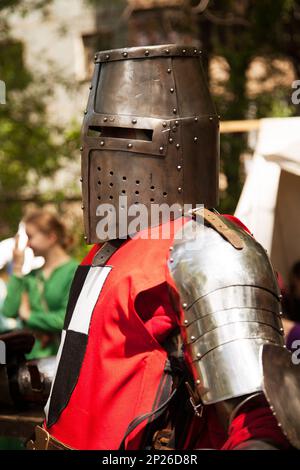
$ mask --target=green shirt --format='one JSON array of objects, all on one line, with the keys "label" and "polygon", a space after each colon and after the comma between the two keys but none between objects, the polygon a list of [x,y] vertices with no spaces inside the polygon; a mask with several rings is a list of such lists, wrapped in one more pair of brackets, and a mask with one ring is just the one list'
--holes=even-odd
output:
[{"label": "green shirt", "polygon": [[23,291],[28,292],[31,313],[29,319],[24,322],[24,326],[34,332],[44,332],[53,334],[53,339],[43,348],[38,338],[36,340],[32,350],[26,357],[29,359],[47,357],[56,354],[58,349],[60,334],[63,327],[70,287],[76,269],[79,263],[72,259],[54,269],[49,277],[46,280],[41,269],[35,270],[23,277],[12,275],[7,286],[7,295],[2,307],[1,312],[4,316],[17,319]]}]

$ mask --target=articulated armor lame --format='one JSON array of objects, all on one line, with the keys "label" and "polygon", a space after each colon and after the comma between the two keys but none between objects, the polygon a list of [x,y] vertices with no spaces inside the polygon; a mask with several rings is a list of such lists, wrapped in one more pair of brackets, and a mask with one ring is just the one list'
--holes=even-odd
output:
[{"label": "articulated armor lame", "polygon": [[[96,226],[103,218],[98,205],[107,204],[116,208],[116,233],[114,238],[127,237],[127,226],[124,233],[120,233],[120,218],[123,210],[128,224],[135,217],[127,212],[127,207],[143,204],[149,210],[152,204],[175,204],[174,219],[181,215],[184,204],[204,203],[208,208],[217,205],[218,193],[219,150],[219,121],[206,84],[201,62],[201,52],[198,48],[173,45],[127,48],[100,52],[95,55],[95,69],[82,131],[82,179],[85,231],[87,244],[102,241]],[[119,197],[127,198],[126,204]]]},{"label": "articulated armor lame", "polygon": [[240,239],[240,245],[238,249],[215,229],[201,220],[191,220],[184,227],[184,232],[175,236],[175,241],[168,264],[171,284],[175,286],[179,293],[181,304],[181,316],[182,332],[186,348],[186,357],[191,364],[198,391],[204,404],[210,404],[262,390],[262,371],[260,365],[260,347],[267,343],[283,346],[283,331],[280,316],[280,301],[277,281],[265,250],[252,236],[227,219],[222,222],[224,234],[228,231]]}]

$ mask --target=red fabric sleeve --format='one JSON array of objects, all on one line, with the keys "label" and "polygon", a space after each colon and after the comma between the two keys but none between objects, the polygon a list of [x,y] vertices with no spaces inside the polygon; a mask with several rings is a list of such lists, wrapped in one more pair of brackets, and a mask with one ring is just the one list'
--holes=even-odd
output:
[{"label": "red fabric sleeve", "polygon": [[161,344],[162,344],[171,331],[178,325],[178,318],[171,303],[169,294],[167,284],[163,283],[140,293],[135,300],[135,308],[150,334]]},{"label": "red fabric sleeve", "polygon": [[229,429],[229,436],[222,448],[222,450],[233,450],[238,445],[250,439],[264,440],[269,442],[280,449],[288,449],[290,446],[286,438],[283,434],[278,424],[269,407],[266,406],[243,413],[237,416],[233,421]]}]

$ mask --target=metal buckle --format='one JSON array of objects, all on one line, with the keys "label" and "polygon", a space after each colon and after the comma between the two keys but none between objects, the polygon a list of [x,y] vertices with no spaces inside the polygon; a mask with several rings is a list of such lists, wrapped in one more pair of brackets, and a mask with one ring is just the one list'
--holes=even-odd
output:
[{"label": "metal buckle", "polygon": [[[202,403],[199,403],[197,406],[192,396],[190,396],[190,399],[189,399],[194,411],[195,415],[196,416],[200,418],[202,417],[203,413],[203,407]],[[199,410],[201,411],[198,411]]]}]

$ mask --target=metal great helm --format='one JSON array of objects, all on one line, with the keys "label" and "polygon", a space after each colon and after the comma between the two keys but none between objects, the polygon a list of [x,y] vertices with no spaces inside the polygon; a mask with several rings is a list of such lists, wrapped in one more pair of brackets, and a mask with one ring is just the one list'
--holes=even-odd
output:
[{"label": "metal great helm", "polygon": [[[149,210],[152,204],[176,204],[179,212],[174,217],[181,215],[184,204],[204,204],[208,207],[215,207],[218,199],[219,145],[219,122],[205,81],[201,60],[201,52],[198,48],[173,45],[139,47],[98,52],[95,56],[95,68],[89,98],[82,129],[82,180],[85,233],[87,243],[96,243],[108,240],[100,237],[97,228],[103,214],[99,216],[99,205],[108,204],[115,209],[116,234],[108,238],[121,238],[128,233],[119,233],[120,211],[125,210],[128,224],[132,218],[127,212],[128,207],[143,204]],[[120,197],[127,197],[127,207],[120,206]]]}]

